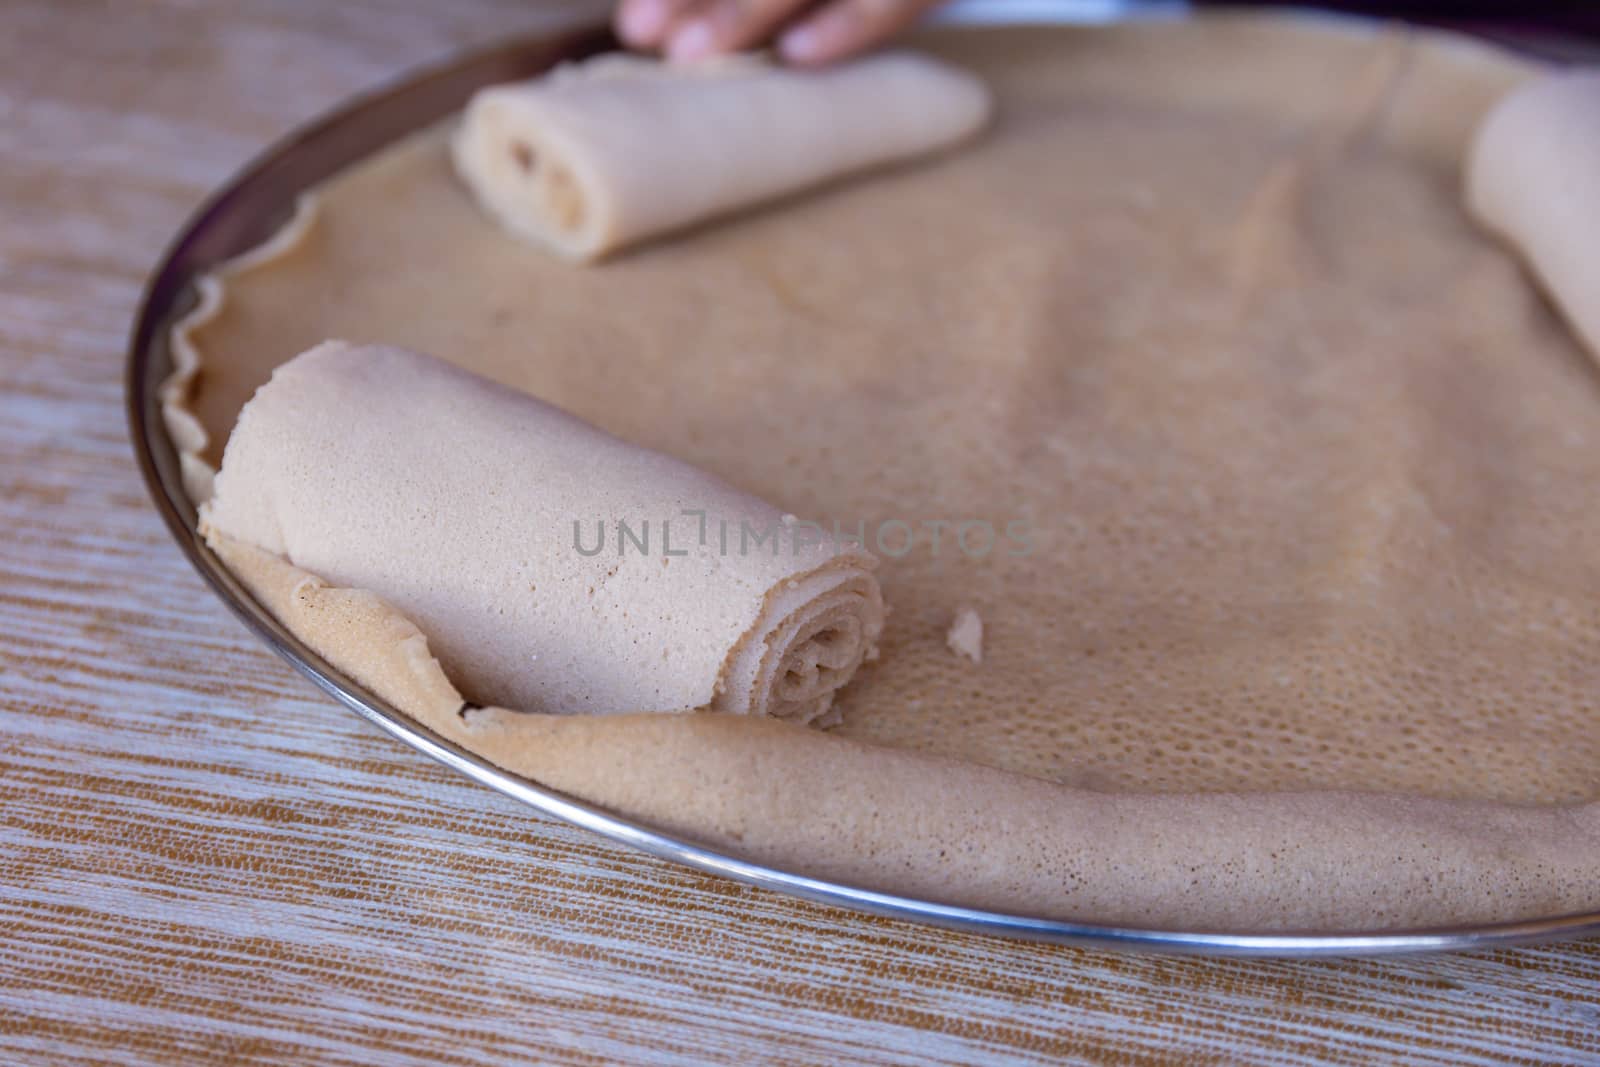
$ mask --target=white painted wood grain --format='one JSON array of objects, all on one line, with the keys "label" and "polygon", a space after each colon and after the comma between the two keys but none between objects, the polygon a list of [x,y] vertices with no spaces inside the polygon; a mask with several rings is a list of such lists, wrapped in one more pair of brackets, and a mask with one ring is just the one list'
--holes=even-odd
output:
[{"label": "white painted wood grain", "polygon": [[197,199],[268,140],[352,92],[465,45],[552,21],[585,6],[514,0],[237,0],[231,3],[6,1],[0,5],[0,709],[0,1062],[745,1063],[1600,1063],[1600,948],[1593,944],[1390,962],[1228,962],[1115,956],[952,934],[832,911],[671,867],[542,818],[422,760],[332,704],[250,638],[188,568],[147,503],[128,448],[121,409],[122,348],[144,272]]}]

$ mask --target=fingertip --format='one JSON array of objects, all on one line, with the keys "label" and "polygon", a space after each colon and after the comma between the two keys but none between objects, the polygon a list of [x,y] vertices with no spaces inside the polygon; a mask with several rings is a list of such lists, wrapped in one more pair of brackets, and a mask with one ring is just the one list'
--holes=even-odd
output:
[{"label": "fingertip", "polygon": [[818,57],[823,54],[822,47],[823,42],[817,30],[807,22],[787,31],[781,35],[777,43],[777,48],[780,56],[785,62],[797,65],[808,65],[818,62]]},{"label": "fingertip", "polygon": [[660,32],[663,12],[662,5],[651,0],[622,0],[614,13],[613,28],[623,43],[635,47],[647,47],[654,43],[653,37]]},{"label": "fingertip", "polygon": [[915,20],[920,13],[933,5],[933,0],[831,0],[820,9],[782,35],[778,42],[779,55],[787,62],[800,66],[818,66],[845,59],[881,44]]},{"label": "fingertip", "polygon": [[715,42],[712,28],[704,19],[696,19],[674,30],[668,39],[665,49],[666,55],[670,61],[679,63],[692,62],[706,57],[714,50]]},{"label": "fingertip", "polygon": [[778,54],[785,62],[798,66],[821,66],[843,58],[860,47],[858,28],[848,13],[837,8],[827,8],[782,33],[777,43]]},{"label": "fingertip", "polygon": [[782,34],[777,44],[780,57],[786,62],[799,66],[821,66],[843,59],[871,43],[855,5],[845,0],[834,0]]}]

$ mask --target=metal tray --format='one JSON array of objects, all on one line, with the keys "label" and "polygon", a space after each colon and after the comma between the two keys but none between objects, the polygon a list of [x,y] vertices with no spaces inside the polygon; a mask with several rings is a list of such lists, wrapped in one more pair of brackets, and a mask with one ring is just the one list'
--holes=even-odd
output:
[{"label": "metal tray", "polygon": [[[126,378],[127,408],[133,446],[153,501],[189,561],[252,631],[336,700],[402,742],[481,783],[540,811],[664,859],[806,899],[906,920],[982,933],[1112,949],[1236,955],[1326,956],[1478,949],[1563,937],[1600,935],[1600,913],[1560,916],[1503,924],[1362,932],[1271,932],[1151,929],[1069,922],[964,908],[866,890],[760,865],[663,833],[507,773],[423,728],[334,669],[275,621],[240,585],[196,534],[196,511],[183,490],[177,457],[161,419],[157,390],[172,368],[168,340],[171,324],[194,304],[193,280],[206,269],[262,243],[288,219],[298,193],[387,144],[456,110],[479,86],[533,76],[560,60],[578,57],[613,46],[603,28],[518,40],[458,59],[361,96],[267,149],[199,208],[168,248],[148,282],[130,341]],[[1055,11],[1070,17],[1085,14],[1072,0],[1061,0]],[[958,5],[954,21],[973,22],[969,5]],[[1088,14],[1101,16],[1106,5],[1101,1]],[[1171,14],[1173,5],[1160,4],[1161,14]]]}]

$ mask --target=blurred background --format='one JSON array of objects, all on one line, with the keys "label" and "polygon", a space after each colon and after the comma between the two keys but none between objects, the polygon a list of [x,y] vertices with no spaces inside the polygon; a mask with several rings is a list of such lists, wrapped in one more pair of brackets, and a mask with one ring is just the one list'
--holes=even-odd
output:
[{"label": "blurred background", "polygon": [[1019,20],[1057,21],[1065,15],[1084,21],[1104,21],[1136,15],[1158,17],[1184,12],[1194,7],[1243,6],[1312,9],[1370,16],[1401,18],[1422,23],[1460,28],[1552,58],[1600,60],[1600,3],[1595,0],[1550,0],[1517,3],[1504,0],[1332,0],[1312,3],[1285,0],[1119,0],[953,0],[940,11],[938,19],[958,22],[984,15],[993,20],[997,11]]}]

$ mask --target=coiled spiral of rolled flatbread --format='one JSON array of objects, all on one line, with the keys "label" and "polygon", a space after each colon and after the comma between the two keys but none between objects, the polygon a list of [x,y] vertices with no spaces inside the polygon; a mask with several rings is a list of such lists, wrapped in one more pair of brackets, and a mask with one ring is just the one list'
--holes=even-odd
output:
[{"label": "coiled spiral of rolled flatbread", "polygon": [[885,614],[870,554],[678,460],[629,444],[553,407],[427,356],[396,348],[327,342],[280,366],[242,412],[200,523],[207,537],[254,545],[335,584],[371,591],[418,624],[452,680],[475,702],[559,714],[709,709],[809,722],[826,718],[835,693],[871,654]]},{"label": "coiled spiral of rolled flatbread", "polygon": [[591,260],[615,249],[860,170],[929,153],[963,140],[986,123],[993,105],[982,80],[928,57],[901,52],[874,56],[818,72],[796,72],[747,55],[684,68],[640,57],[611,54],[561,68],[534,81],[484,88],[471,101],[451,147],[455,168],[486,210],[510,230],[574,259]]}]

